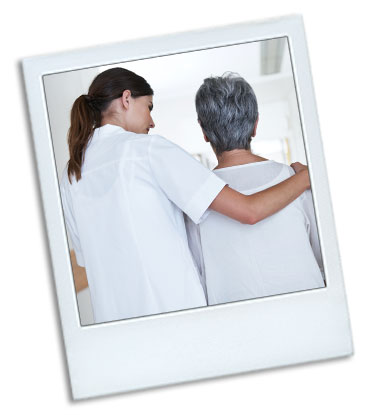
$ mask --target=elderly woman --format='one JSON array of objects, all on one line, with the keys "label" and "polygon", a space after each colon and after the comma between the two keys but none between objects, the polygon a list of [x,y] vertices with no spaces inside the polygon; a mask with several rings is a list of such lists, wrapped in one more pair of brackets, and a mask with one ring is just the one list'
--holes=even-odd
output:
[{"label": "elderly woman", "polygon": [[[212,211],[204,221],[197,227],[187,221],[192,246],[197,246],[194,255],[197,259],[207,291],[209,305],[316,288],[324,286],[321,256],[311,193],[309,189],[292,203],[280,211],[261,222],[252,226],[241,223]],[[253,154],[251,150],[251,139],[255,137],[258,123],[258,109],[256,97],[250,85],[242,78],[235,74],[229,73],[221,77],[206,78],[196,94],[196,109],[205,140],[210,143],[218,159],[218,165],[214,171],[217,176],[228,183],[230,187],[244,194],[249,195],[272,186],[295,174],[290,167]]]}]

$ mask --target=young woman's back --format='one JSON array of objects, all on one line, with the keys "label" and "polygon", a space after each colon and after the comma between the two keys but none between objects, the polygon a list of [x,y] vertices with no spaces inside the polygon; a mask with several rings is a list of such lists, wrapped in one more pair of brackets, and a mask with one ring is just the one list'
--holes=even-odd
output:
[{"label": "young woman's back", "polygon": [[[189,155],[171,142],[159,136],[128,132],[117,126],[105,125],[95,131],[86,151],[80,180],[69,183],[66,172],[61,186],[66,219],[79,265],[86,267],[95,321],[100,322],[204,306],[206,301],[188,246],[182,210],[198,221],[224,183]],[[207,187],[198,193],[198,187],[201,179]]]}]

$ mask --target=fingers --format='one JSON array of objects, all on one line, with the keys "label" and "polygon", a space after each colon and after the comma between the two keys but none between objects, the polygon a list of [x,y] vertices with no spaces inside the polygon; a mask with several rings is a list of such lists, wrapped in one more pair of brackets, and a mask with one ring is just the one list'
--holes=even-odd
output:
[{"label": "fingers", "polygon": [[308,168],[307,166],[299,162],[295,162],[291,164],[291,166],[294,170],[297,173],[303,170],[307,170]]}]

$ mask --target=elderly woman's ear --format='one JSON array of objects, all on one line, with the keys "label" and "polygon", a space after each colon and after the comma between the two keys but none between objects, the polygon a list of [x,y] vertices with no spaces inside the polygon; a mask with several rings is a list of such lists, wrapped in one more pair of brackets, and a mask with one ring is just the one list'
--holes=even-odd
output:
[{"label": "elderly woman's ear", "polygon": [[255,122],[252,134],[252,137],[255,137],[256,136],[256,132],[258,124],[259,118],[259,113]]},{"label": "elderly woman's ear", "polygon": [[209,140],[206,135],[202,127],[201,123],[199,119],[197,119],[199,125],[200,125],[204,138],[205,142],[209,142]]}]

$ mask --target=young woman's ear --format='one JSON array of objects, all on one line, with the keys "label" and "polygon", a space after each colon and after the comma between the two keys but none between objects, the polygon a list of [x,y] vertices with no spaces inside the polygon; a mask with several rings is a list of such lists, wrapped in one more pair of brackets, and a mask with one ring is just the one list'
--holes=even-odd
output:
[{"label": "young woman's ear", "polygon": [[131,96],[131,91],[129,90],[125,90],[122,95],[121,100],[122,105],[124,109],[128,109],[129,107]]}]

